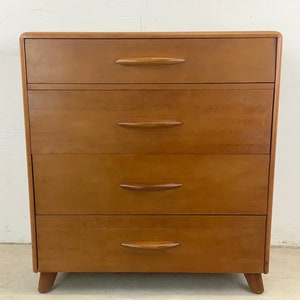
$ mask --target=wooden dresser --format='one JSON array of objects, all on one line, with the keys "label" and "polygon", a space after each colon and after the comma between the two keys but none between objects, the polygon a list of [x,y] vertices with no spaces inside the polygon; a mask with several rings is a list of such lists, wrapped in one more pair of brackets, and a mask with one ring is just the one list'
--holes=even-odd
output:
[{"label": "wooden dresser", "polygon": [[21,37],[21,49],[31,217],[33,260],[33,270],[40,273],[39,292],[47,292],[52,288],[57,272],[169,272],[244,273],[250,287],[254,293],[263,293],[262,273],[268,273],[270,242],[270,236],[281,47],[281,35],[276,32],[194,32],[190,33],[24,33]]}]

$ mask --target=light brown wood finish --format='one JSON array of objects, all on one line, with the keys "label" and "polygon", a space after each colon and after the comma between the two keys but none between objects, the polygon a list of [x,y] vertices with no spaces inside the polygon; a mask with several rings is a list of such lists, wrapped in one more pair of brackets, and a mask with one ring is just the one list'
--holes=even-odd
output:
[{"label": "light brown wood finish", "polygon": [[175,247],[180,246],[180,243],[171,241],[140,241],[136,242],[124,242],[120,244],[125,247],[137,249],[154,250],[158,250],[171,248]]},{"label": "light brown wood finish", "polygon": [[[100,39],[29,39],[25,41],[28,83],[200,83],[253,82],[273,82],[275,73],[275,52],[276,38],[240,38],[231,40],[225,39],[185,39],[183,44],[181,39],[116,39],[112,40]],[[183,57],[186,63],[166,65],[143,66],[123,66],[115,63],[116,59],[133,56],[139,57],[152,56]]]},{"label": "light brown wood finish", "polygon": [[276,67],[276,71],[275,86],[273,110],[272,126],[271,145],[270,168],[269,183],[268,206],[267,218],[266,235],[266,239],[265,246],[266,244],[265,255],[265,266],[264,273],[268,273],[269,271],[270,250],[271,230],[273,199],[274,180],[275,166],[276,145],[277,129],[278,112],[279,104],[280,80],[281,62],[282,43],[282,39],[280,36],[277,40],[277,46]]},{"label": "light brown wood finish", "polygon": [[[32,149],[33,154],[85,153],[154,153],[161,154],[165,153],[238,154],[268,154],[270,150],[271,123],[273,92],[269,90],[189,90],[181,91],[114,91],[28,91],[29,97]],[[174,120],[182,122],[182,125],[168,128],[146,128],[136,129],[117,126],[117,122],[128,122],[135,123],[165,121]]]},{"label": "light brown wood finish", "polygon": [[36,230],[35,209],[33,181],[33,169],[31,155],[31,144],[29,115],[29,111],[27,93],[27,87],[26,83],[27,81],[26,70],[25,53],[24,42],[21,38],[20,43],[20,56],[21,60],[22,82],[23,99],[24,119],[24,123],[26,139],[26,145],[27,167],[28,185],[29,199],[30,213],[31,235],[32,253],[32,257],[33,271],[38,273],[37,243],[36,242]]},{"label": "light brown wood finish", "polygon": [[182,125],[182,122],[180,121],[168,120],[164,121],[156,121],[132,122],[116,122],[117,125],[130,128],[159,128],[172,127]]},{"label": "light brown wood finish", "polygon": [[240,38],[281,38],[281,34],[276,31],[218,31],[200,32],[194,31],[192,32],[25,32],[20,36],[21,40],[28,39],[36,38],[51,39],[79,39],[89,39],[93,38],[118,39],[123,38],[125,39],[130,38],[134,39],[139,38],[145,38],[149,39],[156,38],[179,38],[184,40],[194,38],[198,39],[225,38],[231,39]]},{"label": "light brown wood finish", "polygon": [[[201,213],[210,214],[266,214],[269,157],[257,155],[251,156],[239,156],[231,155],[217,156],[211,155],[205,156],[191,155],[62,155],[40,155],[33,156],[36,205],[37,214],[168,214],[197,214]],[[180,188],[168,190],[126,190],[120,187],[120,183],[161,184],[170,182],[183,184]]]},{"label": "light brown wood finish", "polygon": [[246,273],[244,274],[249,286],[253,293],[260,294],[264,292],[264,288],[262,279],[262,275],[260,274]]},{"label": "light brown wood finish", "polygon": [[[252,291],[260,294],[263,290],[261,272],[268,273],[273,188],[281,47],[281,35],[277,32],[203,32],[161,33],[24,33],[21,37],[21,51],[31,219],[33,254],[33,270],[41,272],[40,291],[50,290],[58,271],[183,272],[243,272]],[[181,122],[180,126],[160,128],[162,124],[172,121]],[[147,188],[172,186],[180,183],[180,188],[164,190]],[[131,57],[130,65],[120,65],[115,61]],[[178,64],[164,64],[175,60],[165,58],[180,58],[186,60]],[[118,122],[137,125],[131,128],[116,125]],[[128,191],[125,187],[142,188]]]},{"label": "light brown wood finish", "polygon": [[105,90],[109,91],[114,90],[114,91],[119,90],[125,91],[129,90],[133,90],[137,91],[142,90],[146,91],[149,90],[154,90],[158,91],[163,90],[218,90],[256,90],[274,90],[274,83],[238,83],[228,84],[224,83],[220,84],[216,83],[212,84],[153,84],[100,84],[50,84],[44,83],[42,84],[27,84],[28,90],[57,90],[55,91],[64,90],[71,90],[75,91],[80,90]]},{"label": "light brown wood finish", "polygon": [[[263,269],[265,216],[259,216],[168,216],[136,216],[37,216],[39,268],[42,272],[175,272],[232,272],[261,273]],[[176,241],[180,246],[167,249],[156,250],[146,249],[130,249],[120,245],[129,241],[159,241]]]},{"label": "light brown wood finish", "polygon": [[119,186],[122,188],[132,190],[149,191],[168,190],[178,188],[182,186],[182,184],[178,183],[171,183],[153,184],[142,184],[138,183],[134,184],[135,183],[121,183]]},{"label": "light brown wood finish", "polygon": [[184,63],[186,60],[184,58],[170,57],[129,57],[125,58],[120,58],[115,61],[118,64],[130,66],[143,65],[164,65],[175,64]]},{"label": "light brown wood finish", "polygon": [[52,288],[53,285],[55,281],[56,275],[57,277],[57,272],[41,272],[40,275],[39,283],[38,287],[38,291],[41,293],[45,293],[49,292]]}]

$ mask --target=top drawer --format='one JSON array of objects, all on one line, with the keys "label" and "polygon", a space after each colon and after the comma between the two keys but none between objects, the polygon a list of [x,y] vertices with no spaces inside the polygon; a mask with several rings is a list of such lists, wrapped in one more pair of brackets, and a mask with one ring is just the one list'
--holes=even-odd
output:
[{"label": "top drawer", "polygon": [[28,83],[210,83],[217,82],[221,83],[238,82],[274,82],[276,38],[246,38],[182,39],[178,38],[166,39],[79,39],[66,38],[42,39],[36,39],[26,39],[25,44]]}]

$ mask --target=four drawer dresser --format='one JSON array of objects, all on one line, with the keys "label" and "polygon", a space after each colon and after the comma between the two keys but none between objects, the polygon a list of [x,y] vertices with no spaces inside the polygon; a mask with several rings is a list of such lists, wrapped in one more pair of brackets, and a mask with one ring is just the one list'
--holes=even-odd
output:
[{"label": "four drawer dresser", "polygon": [[273,183],[281,49],[281,35],[276,32],[189,32],[185,33],[25,33],[20,37],[30,199],[33,261],[33,272],[40,272],[39,292],[47,292],[52,288],[57,272],[140,272],[243,273],[252,291],[256,293],[263,293],[262,273],[268,273]]}]

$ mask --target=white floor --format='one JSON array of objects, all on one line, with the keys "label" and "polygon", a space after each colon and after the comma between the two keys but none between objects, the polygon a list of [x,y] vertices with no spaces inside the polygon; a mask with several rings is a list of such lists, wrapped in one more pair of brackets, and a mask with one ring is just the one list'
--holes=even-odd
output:
[{"label": "white floor", "polygon": [[37,293],[38,274],[33,273],[31,267],[31,245],[5,244],[0,244],[0,300],[25,299],[96,299],[100,300],[105,299],[111,300],[118,299],[126,300],[133,299],[205,299],[220,299],[224,300],[231,299],[254,299],[254,297],[261,299],[300,300],[300,248],[272,248],[270,273],[264,276],[265,293],[261,295],[251,294],[244,278],[241,274],[167,274],[126,274],[76,273],[58,274],[53,290],[47,294],[41,294]]}]

